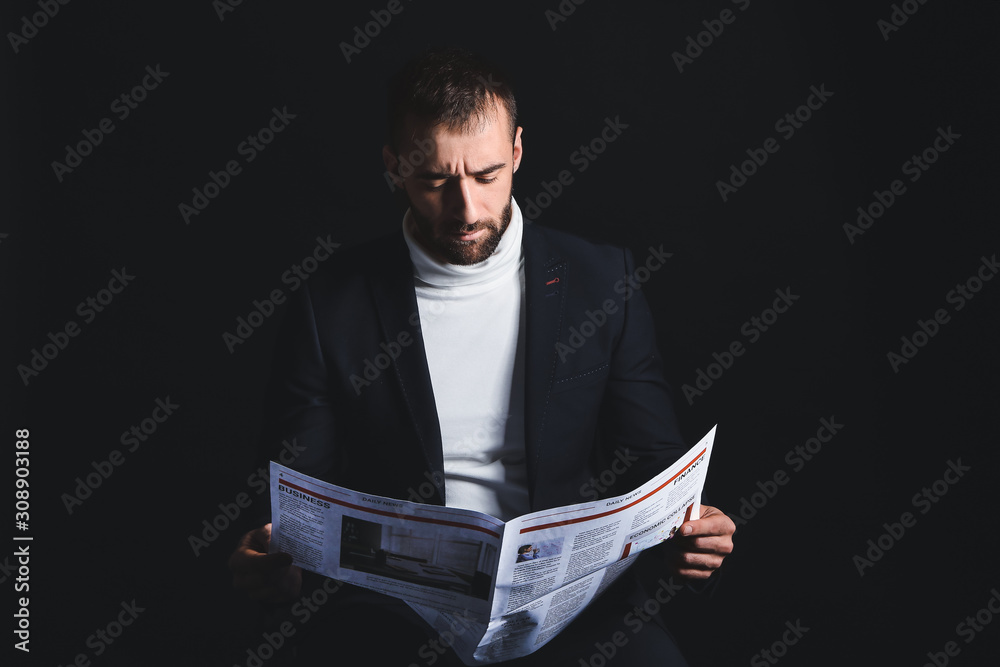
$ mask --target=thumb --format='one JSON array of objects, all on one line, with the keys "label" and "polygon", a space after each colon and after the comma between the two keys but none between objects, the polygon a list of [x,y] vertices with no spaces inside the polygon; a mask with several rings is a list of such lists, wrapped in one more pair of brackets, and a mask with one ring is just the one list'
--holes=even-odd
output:
[{"label": "thumb", "polygon": [[680,535],[689,535],[698,532],[701,528],[700,521],[722,514],[717,508],[706,505],[700,505],[700,516],[696,519],[691,519],[683,523],[679,529]]}]

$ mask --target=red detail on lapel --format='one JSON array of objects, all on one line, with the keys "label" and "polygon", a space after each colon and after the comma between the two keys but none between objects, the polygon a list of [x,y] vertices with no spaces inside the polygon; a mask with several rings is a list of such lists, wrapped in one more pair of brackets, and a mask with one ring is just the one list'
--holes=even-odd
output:
[{"label": "red detail on lapel", "polygon": [[546,285],[550,285],[554,283],[558,283],[560,281],[559,277],[557,277],[545,283]]}]

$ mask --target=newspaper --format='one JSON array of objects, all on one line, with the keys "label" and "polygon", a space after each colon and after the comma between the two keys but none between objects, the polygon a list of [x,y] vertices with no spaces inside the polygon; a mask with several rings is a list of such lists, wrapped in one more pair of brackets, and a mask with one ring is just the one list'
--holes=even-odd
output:
[{"label": "newspaper", "polygon": [[270,551],[291,553],[295,564],[306,570],[402,599],[445,638],[466,665],[487,664],[529,655],[553,638],[634,562],[639,552],[671,538],[685,520],[700,517],[700,502],[715,435],[715,427],[670,467],[626,495],[540,511],[506,521],[476,511],[404,501],[357,492],[304,475],[271,461],[272,526]]}]

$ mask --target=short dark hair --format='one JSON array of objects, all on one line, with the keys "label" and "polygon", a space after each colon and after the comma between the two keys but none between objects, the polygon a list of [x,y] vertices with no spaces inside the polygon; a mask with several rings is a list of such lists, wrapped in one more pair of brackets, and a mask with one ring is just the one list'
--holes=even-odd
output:
[{"label": "short dark hair", "polygon": [[461,48],[433,48],[408,61],[389,81],[387,114],[388,120],[388,144],[393,151],[398,150],[406,118],[411,115],[417,119],[435,126],[443,124],[450,129],[470,129],[476,121],[483,122],[491,113],[500,111],[499,101],[507,112],[512,144],[515,136],[517,124],[517,108],[511,79],[498,68],[481,57]]}]

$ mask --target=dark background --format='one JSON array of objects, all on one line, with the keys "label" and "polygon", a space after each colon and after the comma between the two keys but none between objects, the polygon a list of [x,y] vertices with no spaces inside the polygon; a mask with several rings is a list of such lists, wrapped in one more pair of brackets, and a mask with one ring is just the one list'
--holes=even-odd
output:
[{"label": "dark background", "polygon": [[[576,178],[534,222],[632,248],[639,262],[660,245],[674,257],[645,284],[685,434],[692,441],[719,423],[708,493],[731,517],[780,469],[790,478],[739,530],[715,595],[680,594],[664,610],[693,666],[746,664],[798,620],[810,630],[780,661],[787,665],[922,664],[952,640],[962,649],[953,665],[982,665],[1000,652],[1000,623],[992,623],[967,644],[955,625],[982,609],[999,583],[995,495],[999,280],[990,282],[959,311],[945,297],[1000,249],[996,230],[997,2],[927,2],[885,41],[876,22],[891,16],[891,3],[735,3],[585,2],[553,29],[545,13],[559,3],[409,2],[349,64],[339,48],[386,3],[245,2],[222,15],[206,0],[186,3],[70,2],[15,51],[4,39],[3,202],[0,243],[6,371],[3,399],[5,514],[12,521],[14,429],[31,432],[31,664],[68,664],[81,652],[98,664],[241,664],[277,622],[231,592],[225,560],[257,510],[247,510],[196,556],[189,540],[242,491],[265,503],[250,486],[262,391],[282,307],[231,354],[221,337],[282,281],[280,276],[328,235],[342,248],[395,229],[401,217],[382,176],[383,80],[408,57],[431,44],[462,44],[498,61],[517,78],[525,154],[514,188],[522,208],[565,168]],[[168,396],[180,408],[70,515],[62,497],[121,445],[118,437]],[[782,147],[724,203],[715,184],[770,136]],[[71,319],[83,329],[26,387],[16,369]],[[234,158],[244,170],[186,225],[177,207]],[[885,214],[851,244],[843,228],[897,177],[908,187]],[[670,56],[728,7],[736,18],[681,74]],[[952,318],[896,373],[886,358],[940,307]],[[51,165],[108,116],[116,126],[78,167],[58,181]],[[917,523],[861,577],[853,560],[908,510]],[[74,311],[124,266],[136,279],[89,325]],[[900,172],[902,163],[932,144],[940,126],[962,135],[916,183]],[[680,391],[737,339],[747,351],[691,404]],[[267,124],[274,106],[296,117],[249,165],[236,152],[241,141]],[[800,300],[752,345],[739,330],[787,287]],[[773,125],[822,85],[834,94],[792,138],[780,137]],[[86,639],[134,599],[145,611],[98,657]],[[629,127],[582,173],[569,156],[617,116]],[[784,454],[814,436],[823,417],[845,425],[801,471],[793,471]],[[123,121],[109,107],[157,65],[170,75]],[[971,469],[924,515],[910,501],[958,459]],[[20,0],[3,4],[3,33],[19,32],[38,4]],[[14,608],[13,572],[0,571],[6,609]],[[0,563],[10,563],[13,541],[0,548]]]}]

